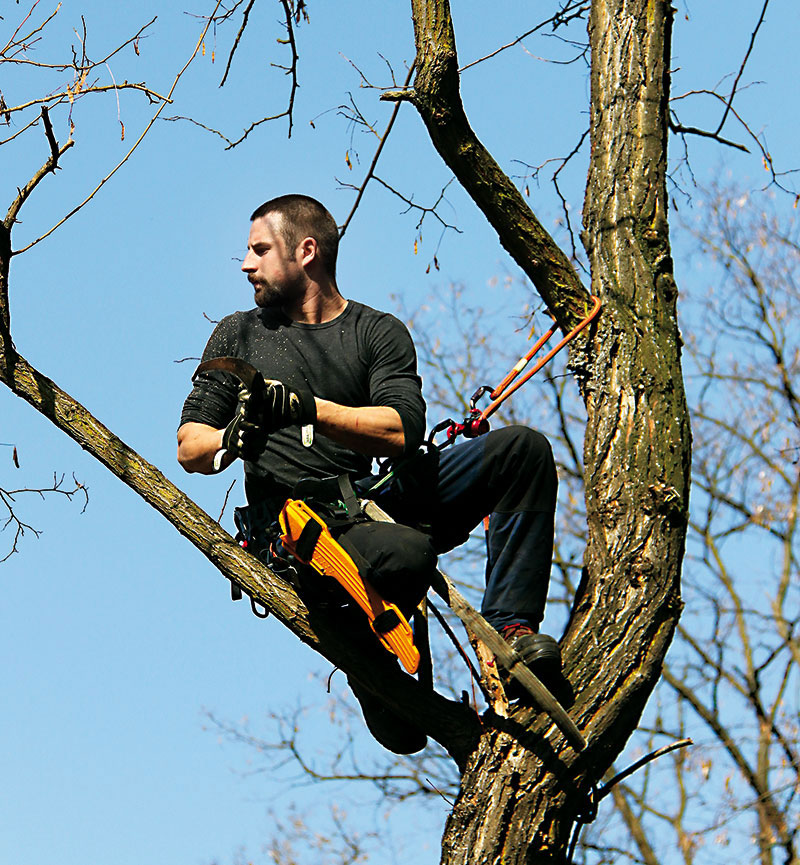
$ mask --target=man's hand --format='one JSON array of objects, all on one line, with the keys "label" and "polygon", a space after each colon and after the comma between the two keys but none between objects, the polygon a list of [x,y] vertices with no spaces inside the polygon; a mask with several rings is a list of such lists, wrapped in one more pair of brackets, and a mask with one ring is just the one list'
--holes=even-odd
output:
[{"label": "man's hand", "polygon": [[225,468],[237,457],[254,462],[264,451],[270,433],[294,424],[302,425],[302,443],[308,447],[313,441],[313,425],[317,418],[316,402],[310,392],[296,390],[274,380],[264,381],[260,375],[254,380],[252,389],[242,386],[239,392],[239,399],[233,419],[223,430],[201,423],[187,422],[178,430],[178,459],[185,471],[213,474]]},{"label": "man's hand", "polygon": [[303,426],[315,423],[317,415],[316,404],[313,395],[308,391],[293,389],[278,381],[266,380],[262,398],[260,426],[268,433],[293,425],[299,425]]},{"label": "man's hand", "polygon": [[[240,389],[239,400],[234,418],[223,431],[220,455],[224,450],[232,458],[240,457],[245,460],[254,461],[264,452],[268,439],[268,433],[260,424],[260,413],[254,405],[253,395],[243,385]],[[215,469],[219,460],[215,458]]]},{"label": "man's hand", "polygon": [[240,389],[236,415],[223,432],[222,447],[230,456],[250,461],[256,461],[266,448],[269,434],[292,425],[310,426],[316,419],[316,404],[310,392],[295,390],[276,380],[267,380],[250,390],[242,384]]}]

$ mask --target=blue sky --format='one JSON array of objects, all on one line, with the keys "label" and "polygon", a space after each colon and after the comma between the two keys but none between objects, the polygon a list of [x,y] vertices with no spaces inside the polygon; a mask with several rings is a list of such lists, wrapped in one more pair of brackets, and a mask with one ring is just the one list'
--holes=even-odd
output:
[{"label": "blue sky", "polygon": [[[27,533],[18,553],[0,566],[2,681],[5,696],[0,753],[6,783],[0,798],[0,861],[14,865],[165,862],[195,864],[233,861],[242,845],[255,857],[271,830],[270,807],[282,814],[288,795],[262,775],[248,775],[249,751],[222,741],[209,727],[205,711],[235,721],[327,699],[314,674],[328,668],[273,620],[259,621],[243,603],[229,603],[227,584],[202,556],[132,493],[21,401],[0,392],[0,441],[17,444],[21,467],[0,447],[0,488],[47,486],[55,475],[75,476],[90,490],[87,510],[56,497],[18,496],[19,514],[43,532],[39,540]],[[293,137],[287,141],[285,119],[259,127],[239,149],[225,153],[219,139],[186,123],[157,123],[135,155],[83,211],[41,244],[13,261],[11,276],[13,327],[19,350],[216,517],[236,468],[214,479],[185,475],[175,462],[175,427],[194,364],[174,361],[201,353],[213,319],[251,304],[251,292],[238,270],[252,208],[270,196],[294,190],[322,198],[341,222],[353,200],[334,178],[359,183],[374,150],[372,136],[352,130],[336,110],[352,93],[365,115],[382,129],[391,110],[360,82],[348,58],[377,84],[389,83],[383,55],[401,79],[414,51],[406,4],[316,3],[310,6],[311,23],[299,28],[300,80]],[[454,184],[441,214],[464,232],[444,235],[429,216],[415,256],[416,220],[393,195],[373,184],[342,245],[339,280],[344,294],[389,309],[397,296],[411,308],[452,282],[463,283],[473,304],[489,299],[493,277],[518,274],[479,213]],[[466,109],[479,136],[511,174],[569,151],[586,124],[587,82],[580,61],[566,68],[538,58],[570,58],[574,50],[542,36],[464,73]],[[189,115],[232,136],[254,119],[284,109],[287,78],[269,62],[285,62],[285,50],[276,44],[280,5],[260,0],[226,88],[217,87],[234,28],[220,29],[180,83],[167,114]],[[145,81],[163,93],[191,52],[201,24],[180,5],[149,2],[119,5],[66,0],[34,56],[50,63],[64,55],[84,14],[91,54],[98,56],[159,14],[137,57],[129,50],[108,64],[115,80]],[[123,93],[119,119],[114,94],[74,106],[75,145],[23,209],[14,244],[17,249],[47,230],[120,159],[153,110],[139,94]],[[743,93],[740,108],[784,168],[796,158],[798,16],[790,0],[775,0],[743,80],[761,82]],[[761,3],[679,4],[675,37],[673,94],[714,85],[739,64]],[[378,174],[425,205],[433,202],[449,179],[412,109],[404,106]],[[495,3],[489,18],[462,1],[453,5],[462,64],[482,56],[547,16],[546,6],[525,17],[514,2]],[[693,140],[692,163],[700,183],[734,175],[755,186],[767,179],[758,158]],[[46,156],[44,137],[36,131],[0,151],[5,206]],[[3,95],[10,106],[53,88],[60,79],[4,67]],[[530,187],[536,210],[560,237],[559,209],[546,185]],[[321,708],[307,715],[313,746],[325,754],[336,736]],[[436,828],[448,810],[443,803],[428,807],[424,861],[436,861]],[[579,211],[586,160],[577,159],[565,182],[575,211]],[[685,124],[709,125],[706,103],[681,113]],[[421,861],[397,831],[396,862]],[[25,6],[4,10],[0,31],[9,33]],[[697,288],[692,271],[678,272],[682,292]],[[66,139],[67,118],[54,112],[55,134]],[[0,558],[10,544],[9,530],[0,535]],[[363,734],[365,754],[379,751]],[[425,268],[436,253],[442,270]],[[303,806],[308,792],[288,793]],[[211,3],[190,10],[207,15]],[[240,480],[231,498],[242,499]]]}]

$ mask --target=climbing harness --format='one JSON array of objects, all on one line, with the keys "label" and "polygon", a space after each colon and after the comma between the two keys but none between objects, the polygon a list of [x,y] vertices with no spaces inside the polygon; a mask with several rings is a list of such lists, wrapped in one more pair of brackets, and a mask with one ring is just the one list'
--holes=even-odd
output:
[{"label": "climbing harness", "polygon": [[[467,438],[475,438],[488,432],[490,428],[489,419],[501,405],[551,360],[570,342],[595,319],[601,308],[601,300],[591,295],[592,307],[584,318],[571,331],[512,386],[512,383],[528,364],[550,340],[559,327],[555,323],[540,337],[532,347],[512,368],[498,386],[483,385],[476,390],[470,400],[470,412],[460,424],[450,417],[436,425],[431,431],[428,438],[429,445],[433,446],[437,435],[445,431],[445,441],[436,447],[441,449],[455,442],[456,438],[461,435]],[[490,403],[483,411],[477,407],[477,403],[485,394],[489,394]],[[529,339],[534,335],[532,330]]]},{"label": "climbing harness", "polygon": [[[405,615],[395,604],[385,600],[370,582],[370,565],[346,539],[333,537],[358,522],[367,521],[348,475],[320,479],[306,478],[298,482],[281,508],[276,520],[271,520],[264,514],[255,515],[251,507],[235,508],[238,542],[276,572],[298,586],[301,567],[336,581],[366,615],[370,627],[385,648],[397,657],[408,672],[415,675],[420,665],[420,653],[414,641],[414,633]],[[268,612],[251,600],[252,613],[265,619]],[[241,587],[231,582],[232,600],[242,598]]]}]

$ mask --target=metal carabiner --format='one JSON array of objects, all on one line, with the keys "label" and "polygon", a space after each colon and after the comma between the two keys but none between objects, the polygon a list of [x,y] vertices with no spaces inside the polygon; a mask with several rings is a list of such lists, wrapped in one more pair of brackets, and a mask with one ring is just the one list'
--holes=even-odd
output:
[{"label": "metal carabiner", "polygon": [[482,385],[475,391],[470,400],[470,411],[473,413],[477,411],[477,402],[486,393],[492,394],[494,388],[490,385]]},{"label": "metal carabiner", "polygon": [[251,609],[254,615],[260,619],[264,619],[268,618],[269,614],[269,610],[265,606],[261,605],[261,609],[258,608],[259,606],[255,600],[251,596],[250,601]]}]

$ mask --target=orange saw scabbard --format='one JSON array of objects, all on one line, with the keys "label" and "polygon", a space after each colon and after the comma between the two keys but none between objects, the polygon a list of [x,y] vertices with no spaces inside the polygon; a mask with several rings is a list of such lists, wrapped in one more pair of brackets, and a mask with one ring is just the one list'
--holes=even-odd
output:
[{"label": "orange saw scabbard", "polygon": [[419,667],[420,654],[414,643],[412,630],[407,620],[395,604],[385,601],[361,574],[352,558],[333,537],[324,521],[302,500],[288,500],[282,509],[279,519],[282,532],[281,543],[296,558],[322,575],[331,577],[338,581],[367,615],[370,626],[385,647],[397,657],[408,672],[414,675]]}]

